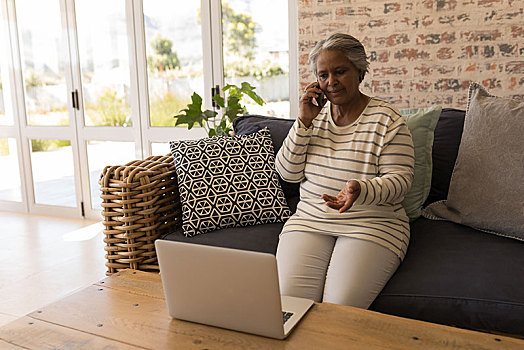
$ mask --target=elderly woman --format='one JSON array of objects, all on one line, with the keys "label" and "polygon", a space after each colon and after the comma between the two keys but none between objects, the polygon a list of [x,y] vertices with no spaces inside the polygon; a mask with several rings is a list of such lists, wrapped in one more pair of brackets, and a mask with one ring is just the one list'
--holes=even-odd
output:
[{"label": "elderly woman", "polygon": [[309,298],[314,300],[368,308],[404,258],[409,242],[409,221],[401,203],[412,182],[414,170],[414,152],[411,135],[404,120],[397,109],[385,101],[364,95],[358,88],[370,66],[363,45],[354,37],[344,34],[334,34],[326,39],[319,41],[309,55],[311,65],[317,80],[307,85],[300,100],[300,114],[290,131],[276,158],[276,169],[283,179],[289,182],[300,182],[300,200],[296,213],[287,221],[281,234],[277,254],[281,290],[282,294]]}]

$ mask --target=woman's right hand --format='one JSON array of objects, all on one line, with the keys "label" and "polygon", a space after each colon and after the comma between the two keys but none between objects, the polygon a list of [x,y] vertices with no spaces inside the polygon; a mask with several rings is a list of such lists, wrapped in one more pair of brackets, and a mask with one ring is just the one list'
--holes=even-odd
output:
[{"label": "woman's right hand", "polygon": [[324,97],[322,104],[317,106],[313,101],[316,98],[323,94],[318,82],[313,82],[306,86],[304,90],[305,92],[300,99],[299,118],[307,129],[311,125],[313,120],[316,118],[327,101]]}]

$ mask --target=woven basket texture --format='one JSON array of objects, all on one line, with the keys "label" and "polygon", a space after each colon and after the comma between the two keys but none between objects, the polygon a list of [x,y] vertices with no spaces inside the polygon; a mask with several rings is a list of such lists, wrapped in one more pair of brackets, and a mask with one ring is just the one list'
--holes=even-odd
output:
[{"label": "woven basket texture", "polygon": [[145,271],[159,271],[158,263],[154,244],[155,240],[180,227],[182,222],[180,200],[173,157],[169,154],[165,156],[152,156],[142,160],[137,160],[122,166],[106,166],[101,174],[99,182],[101,189],[103,223],[104,227],[107,275],[111,275],[121,270],[130,268]]}]

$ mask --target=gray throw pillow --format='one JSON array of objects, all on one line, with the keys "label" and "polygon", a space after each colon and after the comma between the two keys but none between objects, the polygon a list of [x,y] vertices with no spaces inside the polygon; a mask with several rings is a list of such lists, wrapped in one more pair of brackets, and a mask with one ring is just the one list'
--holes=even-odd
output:
[{"label": "gray throw pillow", "polygon": [[524,188],[521,177],[524,173],[523,143],[524,101],[521,101],[493,96],[477,83],[472,83],[468,93],[468,103],[461,142],[451,180],[447,199],[430,204],[423,212],[423,216],[430,219],[446,220],[465,225],[487,232],[524,241]]}]

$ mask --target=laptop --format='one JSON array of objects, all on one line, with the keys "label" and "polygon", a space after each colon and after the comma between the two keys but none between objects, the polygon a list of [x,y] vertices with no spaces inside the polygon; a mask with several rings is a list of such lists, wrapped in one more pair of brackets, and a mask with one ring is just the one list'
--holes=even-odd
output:
[{"label": "laptop", "polygon": [[161,276],[169,314],[173,318],[279,339],[285,338],[313,304],[313,300],[280,295],[276,257],[272,254],[163,240],[156,240],[155,245],[159,262]]}]

